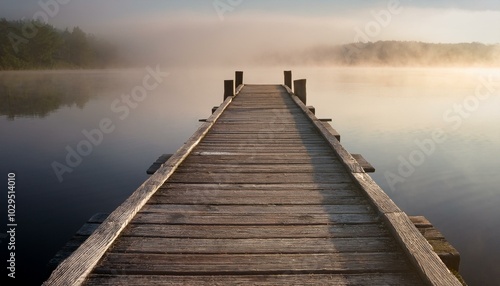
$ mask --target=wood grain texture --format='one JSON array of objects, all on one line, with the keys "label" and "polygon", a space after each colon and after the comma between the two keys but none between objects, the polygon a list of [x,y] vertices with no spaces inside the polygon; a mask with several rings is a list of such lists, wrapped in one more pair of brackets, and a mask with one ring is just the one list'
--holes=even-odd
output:
[{"label": "wood grain texture", "polygon": [[169,286],[198,285],[216,286],[227,285],[244,285],[267,286],[284,285],[291,286],[295,285],[314,286],[327,284],[334,286],[357,285],[365,285],[380,286],[395,285],[418,286],[422,285],[420,279],[414,274],[406,272],[407,273],[378,273],[356,274],[310,274],[306,275],[296,274],[250,275],[201,275],[193,276],[185,275],[181,276],[172,275],[167,278],[162,275],[137,275],[95,274],[91,275],[86,285],[93,286],[142,286],[146,285]]},{"label": "wood grain texture", "polygon": [[352,155],[361,166],[366,173],[370,173],[375,172],[375,168],[360,154],[352,154]]},{"label": "wood grain texture", "polygon": [[404,257],[397,253],[390,252],[376,253],[330,253],[318,254],[314,253],[304,254],[215,254],[211,255],[183,254],[156,254],[150,253],[146,254],[134,253],[110,253],[100,264],[94,272],[100,274],[109,274],[113,273],[134,274],[190,275],[219,275],[238,274],[242,275],[277,274],[293,274],[297,273],[306,274],[368,273],[401,272],[411,270],[410,265]]},{"label": "wood grain texture", "polygon": [[371,214],[313,214],[303,214],[299,213],[295,214],[229,214],[212,213],[192,214],[168,213],[164,214],[152,213],[141,213],[136,214],[131,223],[140,224],[180,224],[203,225],[269,225],[273,224],[278,225],[298,225],[327,224],[359,224],[376,223],[380,222],[379,218],[375,215]]},{"label": "wood grain texture", "polygon": [[446,266],[432,249],[432,247],[416,228],[406,214],[402,212],[395,213],[387,213],[385,216],[392,231],[413,263],[418,269],[423,279],[427,281],[431,285],[441,285],[458,286],[462,285],[458,279],[448,270]]},{"label": "wood grain texture", "polygon": [[355,237],[387,237],[389,234],[386,228],[378,224],[349,224],[327,225],[183,225],[161,224],[131,224],[122,232],[122,236],[153,237],[188,238],[323,238],[342,237],[346,238]]},{"label": "wood grain texture", "polygon": [[229,97],[224,102],[218,110],[210,116],[206,123],[202,124],[199,128],[181,148],[172,156],[123,203],[104,220],[104,221],[85,242],[57,267],[42,285],[81,285],[86,277],[125,227],[162,184],[175,172],[175,170],[207,133],[216,121],[231,102],[233,98]]},{"label": "wood grain texture", "polygon": [[316,284],[423,285],[416,271],[435,286],[438,277],[448,279],[438,264],[425,264],[428,249],[417,255],[405,255],[405,251],[421,251],[420,238],[405,226],[404,217],[393,216],[401,212],[364,171],[354,158],[341,146],[335,135],[295,96],[280,85],[243,85],[223,103],[181,149],[175,154],[121,206],[110,215],[89,239],[47,280],[46,285],[93,285],[111,283],[128,285],[157,283],[195,285],[208,283],[199,277],[212,277],[217,283],[254,281],[277,285],[306,284],[313,280]]},{"label": "wood grain texture", "polygon": [[122,237],[112,249],[112,253],[141,253],[164,254],[265,254],[273,253],[288,254],[331,253],[359,253],[390,252],[397,246],[393,239],[387,237],[379,238],[372,237],[354,238],[247,238],[236,239],[220,238],[215,239],[201,238],[193,238],[187,239],[183,238],[145,237],[138,239],[134,237]]}]

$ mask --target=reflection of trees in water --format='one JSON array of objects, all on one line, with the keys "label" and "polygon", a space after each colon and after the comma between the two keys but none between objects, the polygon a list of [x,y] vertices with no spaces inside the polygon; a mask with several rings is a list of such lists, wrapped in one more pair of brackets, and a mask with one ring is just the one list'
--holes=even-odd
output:
[{"label": "reflection of trees in water", "polygon": [[18,117],[44,117],[57,110],[63,107],[71,107],[76,106],[82,109],[91,98],[98,96],[111,87],[107,78],[97,73],[79,73],[68,71],[67,74],[59,72],[55,73],[48,72],[47,74],[37,73],[29,73],[17,72],[0,74],[0,115],[4,115],[8,118],[12,120]]}]

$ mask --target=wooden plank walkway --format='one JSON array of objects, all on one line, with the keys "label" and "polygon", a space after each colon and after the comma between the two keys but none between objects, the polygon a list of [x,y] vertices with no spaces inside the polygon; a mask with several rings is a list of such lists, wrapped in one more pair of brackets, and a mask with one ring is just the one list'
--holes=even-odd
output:
[{"label": "wooden plank walkway", "polygon": [[379,188],[340,144],[289,89],[280,85],[244,85],[234,98],[229,96],[221,106],[179,151],[175,154],[118,209],[110,215],[90,238],[55,270],[45,285],[375,285],[459,285],[409,220]]}]

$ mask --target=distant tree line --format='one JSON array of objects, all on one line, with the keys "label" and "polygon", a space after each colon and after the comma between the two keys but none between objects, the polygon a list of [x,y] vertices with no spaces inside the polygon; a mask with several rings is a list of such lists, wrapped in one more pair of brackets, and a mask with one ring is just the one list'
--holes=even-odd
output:
[{"label": "distant tree line", "polygon": [[106,42],[84,32],[78,26],[70,30],[60,30],[48,24],[35,21],[9,21],[2,18],[0,21],[0,70],[37,69],[80,68],[101,68],[117,64],[119,61],[116,47]]},{"label": "distant tree line", "polygon": [[451,44],[414,42],[390,41],[377,41],[379,42],[355,43],[341,46],[336,48],[336,61],[341,64],[354,65],[378,65],[401,66],[496,66],[500,65],[500,45],[488,45],[476,42]]},{"label": "distant tree line", "polygon": [[451,44],[443,43],[430,43],[410,41],[378,41],[376,42],[362,42],[339,45],[326,45],[313,47],[305,50],[277,53],[269,52],[258,58],[261,62],[277,64],[286,63],[327,66],[331,65],[338,66],[390,66],[394,67],[411,66],[434,67],[440,66],[447,67],[453,66],[466,67],[472,66],[485,67],[500,67],[500,44],[485,44],[476,42]]}]

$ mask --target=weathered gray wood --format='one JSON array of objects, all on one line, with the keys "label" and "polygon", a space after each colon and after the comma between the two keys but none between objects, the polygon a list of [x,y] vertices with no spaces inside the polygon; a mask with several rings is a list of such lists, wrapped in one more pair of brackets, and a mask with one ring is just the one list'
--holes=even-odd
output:
[{"label": "weathered gray wood", "polygon": [[307,115],[310,120],[316,127],[329,144],[335,151],[337,155],[342,161],[349,170],[353,173],[364,173],[363,169],[352,156],[349,152],[347,152],[334,135],[330,133],[320,121],[309,111],[301,100],[297,96],[291,95],[294,101],[303,111]]},{"label": "weathered gray wood", "polygon": [[217,276],[209,275],[200,275],[194,276],[184,275],[180,276],[170,275],[167,280],[164,275],[113,275],[95,274],[91,275],[86,285],[91,286],[106,286],[125,285],[134,286],[155,285],[160,286],[203,285],[211,286],[230,285],[254,285],[258,286],[293,285],[315,286],[322,285],[327,281],[328,285],[336,286],[355,285],[364,285],[381,286],[394,285],[421,286],[420,278],[411,273],[406,272],[404,273],[377,273],[355,274],[312,274],[304,275],[298,274],[294,275],[290,274],[260,275],[221,275]]},{"label": "weathered gray wood", "polygon": [[400,213],[401,211],[385,192],[373,180],[370,176],[364,173],[354,173],[353,175],[356,180],[355,181],[360,185],[362,190],[366,193],[368,197],[381,214],[392,213]]},{"label": "weathered gray wood", "polygon": [[193,214],[203,214],[207,213],[216,214],[284,214],[288,213],[303,214],[343,214],[358,214],[375,213],[371,207],[362,204],[356,205],[328,205],[324,204],[312,205],[275,205],[271,204],[263,205],[201,205],[186,204],[184,205],[174,204],[146,204],[141,211],[143,213],[160,213],[165,214],[170,213]]},{"label": "weathered gray wood", "polygon": [[410,216],[409,218],[416,227],[429,243],[433,249],[446,266],[451,270],[458,272],[460,263],[460,255],[458,251],[446,240],[442,233],[433,226],[425,217],[421,216]]},{"label": "weathered gray wood", "polygon": [[289,87],[291,90],[292,86],[292,71],[284,71],[284,85]]},{"label": "weathered gray wood", "polygon": [[135,253],[178,254],[217,254],[221,253],[230,254],[266,254],[270,253],[291,254],[295,253],[299,254],[314,253],[336,253],[355,252],[359,253],[368,252],[391,252],[396,247],[396,243],[393,238],[388,237],[378,238],[373,237],[363,238],[269,238],[263,239],[251,238],[233,239],[221,238],[215,239],[199,238],[183,239],[185,238],[144,237],[140,239],[133,237],[122,237],[113,247],[112,252]]},{"label": "weathered gray wood", "polygon": [[267,165],[263,164],[245,165],[233,163],[234,164],[190,164],[179,168],[177,172],[189,173],[196,172],[227,173],[260,173],[264,172],[271,173],[313,173],[311,172],[320,173],[345,172],[345,168],[338,164],[324,164],[320,165],[308,164],[279,164]]},{"label": "weathered gray wood", "polygon": [[173,154],[162,154],[148,169],[146,172],[148,174],[153,174],[160,168],[162,164],[166,162]]},{"label": "weathered gray wood", "polygon": [[339,253],[317,254],[255,254],[251,255],[233,254],[202,255],[166,254],[142,254],[110,253],[97,269],[95,273],[110,274],[114,273],[133,274],[160,274],[164,275],[173,274],[195,274],[224,275],[236,273],[241,275],[248,274],[320,274],[330,273],[334,274],[343,273],[390,273],[406,271],[410,270],[408,261],[398,253],[386,252],[388,253]]},{"label": "weathered gray wood", "polygon": [[219,146],[215,147],[209,146],[200,146],[196,151],[201,153],[206,152],[223,152],[236,154],[237,153],[260,153],[265,154],[270,153],[275,155],[280,154],[286,157],[286,154],[304,152],[309,155],[319,155],[330,156],[334,154],[330,148],[326,147],[308,146],[280,145],[257,146],[247,145],[241,145],[239,146]]},{"label": "weathered gray wood", "polygon": [[243,71],[236,71],[235,74],[235,86],[236,90],[242,83],[243,85]]},{"label": "weathered gray wood", "polygon": [[405,251],[415,267],[417,267],[423,279],[427,281],[431,285],[441,285],[460,286],[462,285],[456,277],[451,273],[433,250],[431,246],[416,228],[406,214],[402,212],[397,212],[393,213],[386,213],[385,216],[389,227]]},{"label": "weathered gray wood", "polygon": [[109,213],[95,213],[88,221],[88,223],[102,223],[109,215]]},{"label": "weathered gray wood", "polygon": [[299,80],[294,80],[294,94],[301,100],[304,105],[306,104],[307,95],[306,88],[306,79],[301,79]]},{"label": "weathered gray wood", "polygon": [[388,231],[380,224],[315,225],[211,225],[199,225],[145,224],[130,224],[123,232],[122,236],[153,237],[195,238],[305,238],[307,237],[318,238],[345,237],[343,238],[358,237],[385,237],[389,235]]},{"label": "weathered gray wood", "polygon": [[[445,265],[441,262],[435,253],[429,253],[430,245],[426,242],[424,237],[416,230],[414,226],[408,227],[409,219],[380,188],[362,169],[352,156],[345,150],[335,138],[330,138],[331,134],[326,129],[323,124],[319,124],[314,116],[297,97],[292,95],[293,100],[309,117],[340,157],[345,165],[350,169],[353,177],[359,184],[379,211],[388,222],[389,226],[394,233],[401,245],[410,257],[413,263],[423,278],[432,285],[459,285],[459,281],[447,270]],[[411,245],[416,242],[418,245]],[[287,91],[291,94],[291,90]]]},{"label": "weathered gray wood", "polygon": [[375,172],[375,168],[360,154],[351,154],[361,166],[366,173],[370,173]]},{"label": "weathered gray wood", "polygon": [[234,96],[234,81],[232,80],[224,80],[224,100],[225,100],[229,97],[230,97]]},{"label": "weathered gray wood", "polygon": [[247,183],[252,184],[258,184],[279,183],[285,181],[289,183],[334,183],[351,182],[352,180],[350,176],[345,172],[321,173],[247,173],[243,174],[237,173],[229,173],[225,174],[217,173],[200,172],[196,173],[192,173],[188,174],[184,173],[176,173],[169,178],[169,182],[192,183],[197,183],[230,182],[239,184],[243,184]]},{"label": "weathered gray wood", "polygon": [[206,152],[198,153],[186,159],[186,163],[209,163],[216,164],[223,163],[230,164],[236,162],[239,164],[309,164],[334,163],[339,162],[330,156],[318,155],[313,154],[305,155],[291,155],[285,156],[269,154],[265,155],[250,151],[246,153],[242,152],[235,153],[225,152]]},{"label": "weathered gray wood", "polygon": [[177,213],[173,214],[141,213],[136,214],[132,222],[138,224],[193,224],[233,225],[260,225],[277,224],[281,225],[290,224],[296,225],[317,224],[354,224],[379,223],[378,217],[372,214],[281,214],[214,214],[210,213],[202,214],[181,214]]},{"label": "weathered gray wood", "polygon": [[63,261],[67,258],[88,238],[108,216],[108,213],[97,213],[92,216],[75,234],[54,256],[48,263],[48,269],[52,271]]},{"label": "weathered gray wood", "polygon": [[332,135],[340,142],[341,137],[339,133],[327,122],[322,122],[323,125],[330,134]]},{"label": "weathered gray wood", "polygon": [[174,173],[176,169],[206,134],[225,109],[232,102],[232,97],[228,97],[221,106],[218,111],[211,115],[210,120],[203,124],[179,150],[154,174],[150,177],[122,204],[105,219],[105,220],[96,230],[75,252],[61,263],[52,273],[42,285],[81,285],[86,277],[125,227],[135,215],[165,181]]},{"label": "weathered gray wood", "polygon": [[[52,283],[47,280],[46,285],[79,285],[100,259],[92,275],[104,283],[105,275],[113,281],[116,275],[132,279],[145,275],[163,275],[164,281],[182,274],[183,284],[194,285],[193,275],[255,275],[326,274],[348,276],[353,274],[372,275],[388,274],[387,280],[393,278],[394,273],[401,272],[412,281],[418,280],[413,267],[433,285],[440,285],[437,278],[446,276],[439,265],[427,262],[427,252],[411,256],[411,264],[399,246],[410,252],[421,247],[419,237],[400,222],[403,218],[392,216],[402,213],[371,179],[322,122],[316,118],[300,99],[282,87],[274,85],[239,85],[233,98],[231,82],[231,94],[201,128],[202,132],[197,134],[171,158],[130,199],[133,204],[123,205],[110,215],[91,237],[101,239],[78,249],[65,263],[69,263],[67,270],[59,269],[60,273],[73,272],[72,278]],[[386,230],[386,224],[397,239]],[[327,284],[334,278],[316,284]],[[74,255],[79,259],[68,262]],[[415,241],[418,246],[407,246]]]},{"label": "weathered gray wood", "polygon": [[[268,204],[289,205],[333,204],[340,205],[366,204],[367,202],[365,198],[344,192],[336,192],[340,194],[329,193],[325,191],[317,193],[293,193],[295,194],[278,193],[281,197],[272,196],[269,194],[247,194],[240,192],[238,197],[234,194],[226,192],[221,194],[215,186],[213,190],[204,190],[194,193],[192,197],[187,197],[184,195],[176,195],[175,193],[164,191],[160,194],[156,195],[150,199],[150,204],[201,204],[214,205],[235,204],[270,205]],[[309,195],[306,197],[303,195]]]}]

